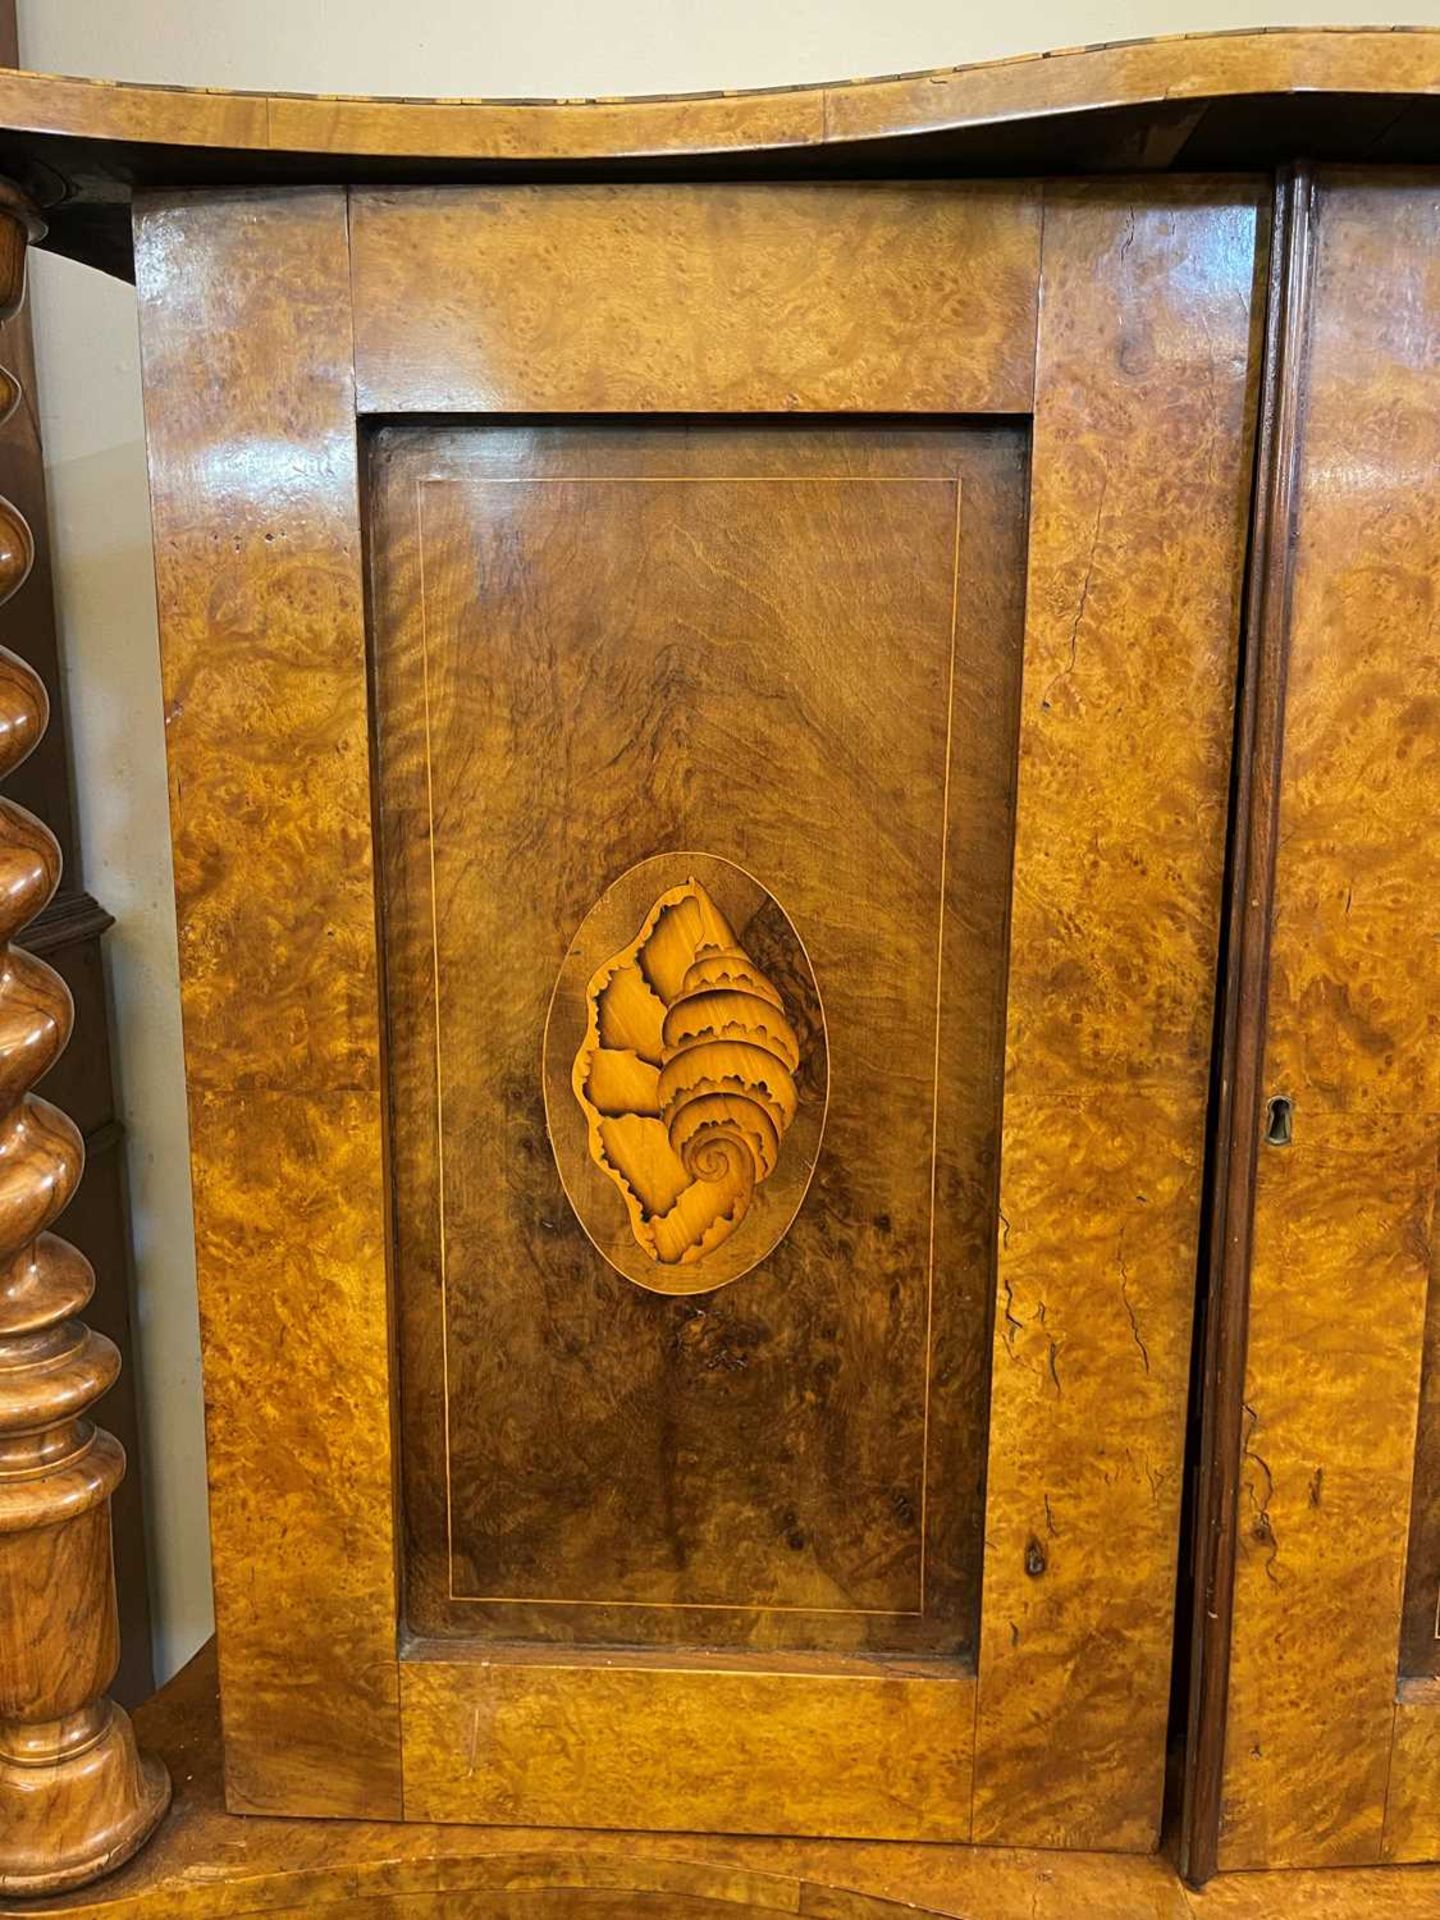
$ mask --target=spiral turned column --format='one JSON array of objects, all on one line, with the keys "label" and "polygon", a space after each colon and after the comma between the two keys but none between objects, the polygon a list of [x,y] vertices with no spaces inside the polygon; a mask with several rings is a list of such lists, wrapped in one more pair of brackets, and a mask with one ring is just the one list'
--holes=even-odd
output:
[{"label": "spiral turned column", "polygon": [[[128,1715],[104,1697],[118,1663],[118,1629],[110,1531],[110,1497],[125,1471],[124,1450],[84,1416],[116,1378],[120,1361],[114,1345],[77,1319],[93,1292],[94,1274],[83,1255],[48,1229],[72,1197],[83,1167],[83,1141],[68,1117],[30,1091],[61,1054],[70,1034],[73,1007],[65,983],[47,964],[10,943],[51,899],[60,878],[60,849],[50,831],[24,808],[0,798],[0,1896],[50,1893],[82,1884],[126,1860],[152,1832],[169,1802],[169,1780],[161,1763],[138,1753]],[[34,749],[48,722],[44,685],[26,662],[0,646],[0,781]],[[0,320],[12,317],[23,300],[26,245],[43,230],[20,195],[0,182]],[[34,549],[24,517],[0,498],[0,605],[14,596],[29,572]],[[8,417],[21,397],[17,380],[0,368],[0,419]]]}]

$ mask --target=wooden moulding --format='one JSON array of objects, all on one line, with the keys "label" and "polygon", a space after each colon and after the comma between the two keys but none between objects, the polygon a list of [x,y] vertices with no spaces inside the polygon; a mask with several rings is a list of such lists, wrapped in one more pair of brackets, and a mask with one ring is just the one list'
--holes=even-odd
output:
[{"label": "wooden moulding", "polygon": [[[29,1091],[59,1058],[74,1016],[68,989],[48,963],[10,943],[52,898],[60,878],[59,846],[50,830],[21,806],[0,800],[0,1342],[0,1895],[49,1893],[83,1885],[129,1857],[153,1831],[169,1800],[169,1779],[160,1763],[138,1754],[128,1717],[104,1696],[116,1670],[119,1650],[109,1508],[126,1463],[120,1446],[85,1417],[119,1370],[116,1349],[77,1320],[95,1286],[89,1263],[48,1229],[75,1193],[85,1158],[79,1133],[64,1114]],[[49,703],[40,677],[15,654],[0,648],[0,779],[32,752],[45,730]],[[14,190],[0,182],[0,320],[12,318],[23,298],[25,245],[37,225]],[[34,554],[29,529],[16,507],[0,499],[0,604],[23,584]],[[8,414],[19,400],[18,384],[7,374],[2,406]]]},{"label": "wooden moulding", "polygon": [[554,160],[579,157],[654,160],[664,156],[831,145],[1159,102],[1316,91],[1420,94],[1440,87],[1440,33],[1430,30],[1292,28],[1171,36],[1076,48],[879,79],[745,92],[584,100],[397,99],[227,92],[8,72],[0,77],[0,126],[107,141],[264,153]]},{"label": "wooden moulding", "polygon": [[1273,887],[1296,499],[1300,387],[1309,309],[1313,202],[1311,174],[1302,167],[1278,181],[1273,213],[1236,735],[1231,868],[1225,907],[1217,1046],[1218,1062],[1207,1234],[1211,1265],[1202,1338],[1200,1475],[1195,1516],[1195,1565],[1182,1841],[1182,1869],[1193,1884],[1203,1884],[1216,1870],[1242,1443],[1245,1347],[1255,1175],[1262,1144],[1262,1056]]},{"label": "wooden moulding", "polygon": [[1308,334],[1301,378],[1296,527],[1264,1040],[1263,1093],[1293,1100],[1292,1145],[1258,1153],[1238,1486],[1239,1515],[1219,1849],[1219,1866],[1358,1864],[1434,1855],[1440,1750],[1433,1690],[1396,1683],[1426,1306],[1431,1280],[1440,1094],[1440,944],[1434,939],[1434,836],[1440,672],[1433,604],[1440,549],[1436,478],[1440,403],[1440,179],[1316,173]]},{"label": "wooden moulding", "polygon": [[1440,33],[1424,28],[1245,30],[1115,43],[887,78],[756,92],[591,100],[366,99],[171,88],[11,72],[0,74],[0,169],[31,185],[51,215],[50,248],[126,278],[133,274],[129,196],[168,188],[473,182],[497,178],[652,177],[779,174],[846,177],[883,169],[900,178],[941,167],[951,175],[1051,175],[1263,167],[1297,152],[1338,160],[1440,159]]}]

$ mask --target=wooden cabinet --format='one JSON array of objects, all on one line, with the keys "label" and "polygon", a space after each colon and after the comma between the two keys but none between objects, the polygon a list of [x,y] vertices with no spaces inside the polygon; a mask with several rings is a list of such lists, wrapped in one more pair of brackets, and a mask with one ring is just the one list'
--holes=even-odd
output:
[{"label": "wooden cabinet", "polygon": [[1260,187],[1194,180],[1145,189],[869,183],[273,192],[142,201],[137,228],[192,1094],[229,1791],[234,1805],[274,1811],[1149,1847],[1158,1828],[1250,435]]},{"label": "wooden cabinet", "polygon": [[[237,1813],[1149,1851],[1160,1835],[1173,1667],[1192,1660],[1185,1834],[1191,1868],[1427,1854],[1440,1456],[1423,1420],[1436,1045],[1434,527],[1440,265],[1435,178],[1390,170],[1268,171],[1232,116],[1094,122],[1085,180],[1034,141],[968,176],[982,136],[896,82],[889,129],[865,123],[866,89],[826,98],[820,178],[775,157],[794,97],[754,102],[752,165],[515,151],[515,121],[502,154],[397,160],[404,116],[310,161],[131,157],[193,1141],[227,1798]],[[1357,36],[1334,35],[1332,88],[1358,114]],[[306,102],[269,103],[268,141],[304,143]],[[446,137],[490,139],[481,107]]]}]

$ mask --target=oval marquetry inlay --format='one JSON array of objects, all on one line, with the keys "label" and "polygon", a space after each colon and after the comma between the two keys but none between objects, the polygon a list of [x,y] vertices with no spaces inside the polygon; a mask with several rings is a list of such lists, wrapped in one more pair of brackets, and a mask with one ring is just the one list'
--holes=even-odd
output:
[{"label": "oval marquetry inlay", "polygon": [[621,876],[586,917],[570,946],[552,1001],[545,1042],[545,1089],[549,1130],[563,1184],[579,1220],[602,1255],[625,1277],[655,1292],[690,1295],[727,1284],[763,1261],[786,1233],[806,1193],[823,1129],[828,1078],[825,1030],[819,995],[802,942],[784,909],[752,875],[717,856],[681,852],[648,859]]}]

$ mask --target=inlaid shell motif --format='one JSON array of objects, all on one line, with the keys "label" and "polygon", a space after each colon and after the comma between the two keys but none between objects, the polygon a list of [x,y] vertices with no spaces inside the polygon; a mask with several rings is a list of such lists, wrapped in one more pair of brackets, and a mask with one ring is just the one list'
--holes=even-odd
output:
[{"label": "inlaid shell motif", "polygon": [[572,1087],[586,1118],[590,1155],[622,1195],[635,1241],[662,1267],[684,1267],[700,1261],[730,1238],[746,1219],[756,1188],[775,1172],[795,1113],[799,1043],[781,994],[739,944],[725,917],[704,886],[692,877],[656,899],[633,941],[594,972],[586,989],[587,1030],[573,1064]]}]

